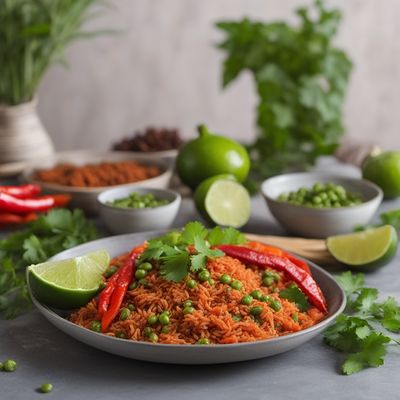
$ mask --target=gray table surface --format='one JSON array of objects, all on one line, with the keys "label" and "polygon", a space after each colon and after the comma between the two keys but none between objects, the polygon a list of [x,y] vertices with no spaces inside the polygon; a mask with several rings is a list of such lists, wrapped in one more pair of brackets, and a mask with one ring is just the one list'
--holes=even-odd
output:
[{"label": "gray table surface", "polygon": [[[11,358],[18,362],[18,370],[13,373],[0,373],[0,400],[20,400],[41,398],[98,400],[113,399],[166,399],[181,400],[227,399],[231,400],[274,399],[301,400],[328,399],[383,399],[388,400],[400,398],[400,349],[393,349],[386,358],[384,367],[372,368],[350,377],[342,376],[337,372],[342,356],[322,343],[320,335],[302,347],[287,353],[260,360],[230,364],[206,366],[181,366],[147,363],[111,355],[85,345],[71,338],[55,328],[35,310],[12,321],[0,321],[0,360]],[[367,283],[379,289],[382,296],[395,296],[400,299],[400,253],[394,261],[383,269],[367,276]],[[260,197],[255,197],[253,201],[251,220],[244,229],[248,232],[271,234],[283,234],[282,230],[276,225]],[[180,226],[197,216],[190,200],[185,200],[175,225]],[[47,395],[39,394],[36,390],[43,382],[51,382],[54,386],[53,392]],[[400,206],[400,201],[383,203],[380,211]],[[357,175],[357,171],[349,170],[350,174]]]}]

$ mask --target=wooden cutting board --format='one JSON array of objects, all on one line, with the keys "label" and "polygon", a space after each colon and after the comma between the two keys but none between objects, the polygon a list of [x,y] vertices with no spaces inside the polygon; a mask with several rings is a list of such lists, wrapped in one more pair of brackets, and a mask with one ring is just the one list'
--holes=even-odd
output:
[{"label": "wooden cutting board", "polygon": [[249,234],[245,234],[248,240],[257,241],[279,247],[288,251],[295,253],[312,261],[322,266],[327,265],[334,265],[338,263],[330,254],[327,248],[324,240],[318,239],[309,239],[293,237],[287,237],[267,235]]}]

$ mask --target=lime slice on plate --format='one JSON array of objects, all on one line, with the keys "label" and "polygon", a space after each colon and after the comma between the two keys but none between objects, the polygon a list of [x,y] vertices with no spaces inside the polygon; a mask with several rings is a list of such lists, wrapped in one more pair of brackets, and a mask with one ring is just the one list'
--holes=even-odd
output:
[{"label": "lime slice on plate", "polygon": [[396,231],[392,225],[386,225],[381,227],[370,229],[360,232],[342,235],[333,236],[328,238],[326,244],[329,251],[334,258],[350,267],[357,269],[373,269],[385,265],[395,256],[398,244],[398,239]]},{"label": "lime slice on plate", "polygon": [[102,275],[109,266],[110,257],[107,251],[97,251],[79,257],[57,261],[49,261],[44,263],[28,266],[28,273],[29,281],[32,292],[36,298],[51,306],[63,309],[67,309],[76,308],[84,305],[92,298],[96,295],[103,280]]},{"label": "lime slice on plate", "polygon": [[207,219],[216,224],[238,228],[244,225],[249,220],[251,203],[249,194],[242,184],[228,178],[221,178],[217,176],[208,179],[202,182],[197,189],[194,195],[195,203],[200,213]]}]

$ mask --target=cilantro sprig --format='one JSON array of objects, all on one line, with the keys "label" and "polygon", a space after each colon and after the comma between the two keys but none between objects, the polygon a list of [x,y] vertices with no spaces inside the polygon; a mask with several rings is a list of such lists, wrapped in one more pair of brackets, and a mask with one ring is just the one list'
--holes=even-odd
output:
[{"label": "cilantro sprig", "polygon": [[204,268],[208,260],[223,256],[223,252],[211,247],[220,244],[241,244],[245,242],[245,236],[238,231],[232,228],[226,228],[216,227],[209,231],[200,222],[192,221],[185,225],[182,231],[176,231],[170,232],[163,236],[150,240],[146,249],[142,254],[139,261],[141,262],[154,260],[159,262],[160,274],[167,280],[176,282],[180,282],[190,273],[194,273],[198,272]]},{"label": "cilantro sprig", "polygon": [[25,267],[32,264],[43,262],[53,255],[61,251],[97,238],[96,228],[85,217],[82,211],[77,209],[73,211],[59,208],[51,210],[34,221],[24,230],[12,234],[0,241],[0,316],[11,319],[32,307],[25,280]]},{"label": "cilantro sprig", "polygon": [[341,367],[342,373],[348,375],[358,372],[367,367],[378,367],[382,365],[391,344],[400,345],[400,340],[388,336],[388,332],[400,333],[400,305],[393,297],[389,297],[382,302],[378,301],[379,294],[377,289],[364,287],[365,282],[363,273],[353,274],[349,271],[340,275],[337,279],[346,294],[347,304],[345,312],[337,318],[334,324],[325,331],[324,338],[326,343],[332,347],[346,354],[346,358]]}]

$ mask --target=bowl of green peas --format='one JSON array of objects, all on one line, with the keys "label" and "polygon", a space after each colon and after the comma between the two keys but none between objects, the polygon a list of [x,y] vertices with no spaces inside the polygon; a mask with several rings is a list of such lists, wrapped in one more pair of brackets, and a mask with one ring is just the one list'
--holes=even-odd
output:
[{"label": "bowl of green peas", "polygon": [[175,191],[164,189],[146,188],[142,187],[125,185],[125,186],[104,191],[98,195],[97,199],[100,217],[109,231],[115,234],[149,231],[165,229],[169,228],[173,223],[178,212],[181,202],[181,196]]},{"label": "bowl of green peas", "polygon": [[262,183],[261,191],[270,211],[277,221],[289,232],[298,236],[318,238],[324,238],[334,235],[353,231],[358,226],[368,224],[372,218],[383,198],[383,194],[380,188],[370,181],[324,173],[314,173],[296,173],[280,175],[266,180]]}]

